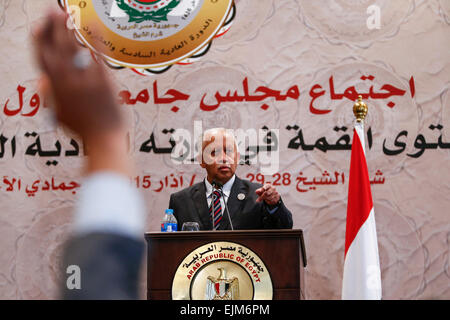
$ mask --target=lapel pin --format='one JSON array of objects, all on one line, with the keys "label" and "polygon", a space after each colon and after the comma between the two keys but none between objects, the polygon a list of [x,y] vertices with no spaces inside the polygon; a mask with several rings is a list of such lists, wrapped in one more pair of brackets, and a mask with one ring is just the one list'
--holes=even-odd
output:
[{"label": "lapel pin", "polygon": [[245,194],[243,193],[239,193],[237,196],[238,200],[242,200],[241,201],[245,199]]}]

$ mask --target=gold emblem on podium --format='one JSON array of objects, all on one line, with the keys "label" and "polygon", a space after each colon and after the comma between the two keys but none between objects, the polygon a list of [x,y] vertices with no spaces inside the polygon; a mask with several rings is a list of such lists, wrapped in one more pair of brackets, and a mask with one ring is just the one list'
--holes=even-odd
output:
[{"label": "gold emblem on podium", "polygon": [[226,279],[226,272],[225,268],[221,267],[217,269],[221,272],[217,278],[212,276],[208,276],[207,280],[206,293],[205,300],[239,300],[239,281],[237,277],[233,277],[232,279]]},{"label": "gold emblem on podium", "polygon": [[189,64],[195,61],[208,51],[213,39],[218,37],[227,32],[235,15],[235,7],[232,0],[103,0],[58,0],[61,6],[70,14],[77,38],[81,43],[101,56],[110,67],[119,69],[127,67],[143,75],[160,73],[165,71],[175,64]]},{"label": "gold emblem on podium", "polygon": [[202,246],[194,250],[185,257],[179,266],[175,274],[172,285],[172,298],[176,300],[270,300],[273,296],[273,288],[270,274],[260,257],[254,252],[248,248],[239,244],[231,242],[213,242]]}]

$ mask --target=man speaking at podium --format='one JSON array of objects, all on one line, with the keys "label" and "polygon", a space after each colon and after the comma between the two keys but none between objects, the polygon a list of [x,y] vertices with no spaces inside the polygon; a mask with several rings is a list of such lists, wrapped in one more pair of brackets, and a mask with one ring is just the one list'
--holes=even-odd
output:
[{"label": "man speaking at podium", "polygon": [[275,187],[270,184],[262,185],[238,178],[235,173],[239,158],[239,154],[234,136],[224,128],[216,128],[205,131],[202,138],[200,166],[206,170],[207,177],[201,182],[171,195],[169,204],[169,208],[174,210],[174,214],[180,227],[186,222],[197,222],[201,230],[276,229],[291,229],[293,225],[291,212],[287,209]]}]

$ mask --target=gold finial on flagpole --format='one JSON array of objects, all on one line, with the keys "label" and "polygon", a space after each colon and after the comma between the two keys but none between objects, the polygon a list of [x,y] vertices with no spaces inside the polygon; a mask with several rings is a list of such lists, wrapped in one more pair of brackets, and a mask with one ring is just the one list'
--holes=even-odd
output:
[{"label": "gold finial on flagpole", "polygon": [[362,96],[360,94],[355,102],[353,108],[353,112],[356,118],[357,122],[363,122],[368,111],[368,107],[367,106],[362,100]]}]

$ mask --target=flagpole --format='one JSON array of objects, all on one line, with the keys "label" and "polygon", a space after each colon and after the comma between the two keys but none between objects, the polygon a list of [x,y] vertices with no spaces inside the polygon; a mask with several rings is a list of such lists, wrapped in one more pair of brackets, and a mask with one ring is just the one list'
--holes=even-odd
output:
[{"label": "flagpole", "polygon": [[342,293],[342,299],[381,299],[381,279],[378,248],[373,203],[366,159],[365,154],[365,147],[364,120],[368,111],[368,107],[362,100],[361,94],[352,109],[356,119],[354,129],[350,167],[346,225],[344,265]]}]

